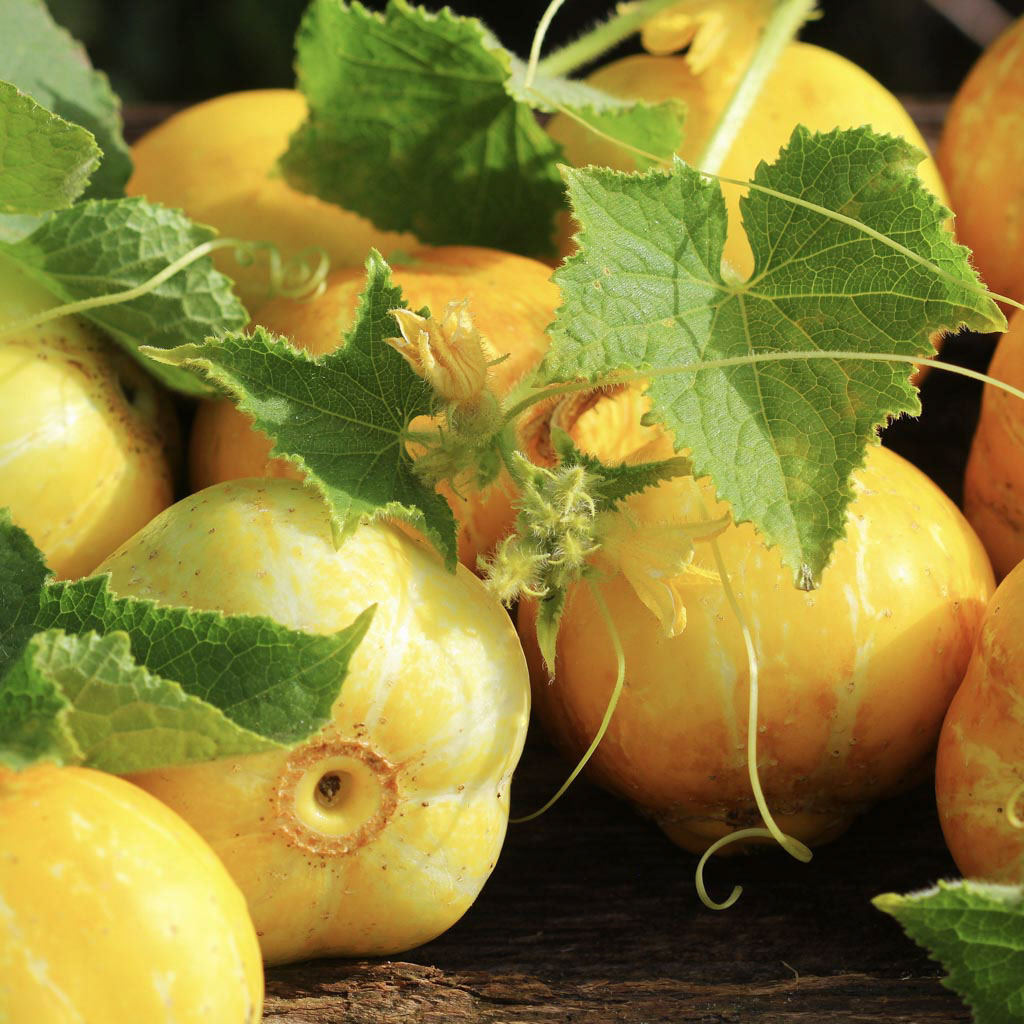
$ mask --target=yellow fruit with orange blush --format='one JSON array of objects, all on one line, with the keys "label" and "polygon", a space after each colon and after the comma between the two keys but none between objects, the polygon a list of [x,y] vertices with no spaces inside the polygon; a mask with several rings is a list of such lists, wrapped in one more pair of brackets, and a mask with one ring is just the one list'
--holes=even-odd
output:
[{"label": "yellow fruit with orange blush", "polygon": [[[730,583],[751,631],[760,670],[757,765],[768,807],[783,830],[805,843],[823,843],[837,836],[872,803],[921,779],[947,707],[962,678],[994,585],[990,566],[978,538],[950,500],[916,468],[888,449],[870,446],[865,467],[854,474],[847,526],[816,591],[798,591],[776,548],[767,547],[750,523],[725,525],[716,538]],[[629,498],[615,545],[602,550],[603,572],[570,588],[557,639],[553,682],[543,664],[536,635],[537,601],[526,598],[519,605],[518,627],[530,667],[538,719],[572,762],[578,759],[597,733],[615,684],[617,667],[613,638],[599,607],[604,601],[624,651],[625,689],[587,769],[593,779],[636,805],[680,845],[697,853],[736,828],[761,826],[761,815],[752,794],[747,762],[748,662],[741,625],[732,609],[709,543],[697,541],[688,567],[671,570],[672,527],[727,514],[709,481],[680,476]],[[558,424],[584,449],[610,462],[670,456],[672,439],[661,430],[639,422],[647,403],[636,387],[605,395],[581,410],[555,409]]]},{"label": "yellow fruit with orange blush", "polygon": [[973,261],[990,290],[1024,303],[1024,156],[1024,16],[1002,33],[984,52],[958,90],[948,110],[937,155],[938,164],[949,191],[958,238],[973,251]]}]

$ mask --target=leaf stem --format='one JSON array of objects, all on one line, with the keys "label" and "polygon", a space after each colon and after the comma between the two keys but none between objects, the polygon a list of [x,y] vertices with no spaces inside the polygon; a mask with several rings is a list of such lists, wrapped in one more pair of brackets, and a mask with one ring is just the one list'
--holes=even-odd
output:
[{"label": "leaf stem", "polygon": [[564,4],[566,0],[552,0],[540,20],[534,35],[524,81],[524,85],[527,89],[531,88],[536,76],[543,42],[551,22],[558,11]]},{"label": "leaf stem", "polygon": [[516,824],[530,821],[542,815],[561,798],[588,763],[607,731],[623,690],[625,670],[625,656],[620,637],[604,598],[592,580],[587,579],[592,595],[604,622],[613,645],[617,667],[616,680],[603,717],[594,739],[573,770],[554,795],[539,809],[525,816],[510,819],[510,823]]},{"label": "leaf stem", "polygon": [[759,95],[766,79],[773,69],[783,49],[795,36],[800,27],[814,14],[815,0],[778,0],[764,28],[757,46],[733,93],[721,114],[712,133],[694,166],[708,173],[717,173]]},{"label": "leaf stem", "polygon": [[215,239],[200,244],[166,266],[151,278],[132,288],[84,299],[50,308],[40,313],[11,322],[0,326],[0,336],[32,328],[61,317],[82,313],[95,308],[127,302],[147,294],[186,267],[215,250],[240,244],[234,239]]},{"label": "leaf stem", "polygon": [[640,2],[619,4],[615,14],[606,21],[600,23],[578,39],[551,54],[537,65],[537,73],[547,77],[567,75],[594,61],[618,44],[641,29],[644,23],[654,15],[678,2],[678,0],[640,0]]}]

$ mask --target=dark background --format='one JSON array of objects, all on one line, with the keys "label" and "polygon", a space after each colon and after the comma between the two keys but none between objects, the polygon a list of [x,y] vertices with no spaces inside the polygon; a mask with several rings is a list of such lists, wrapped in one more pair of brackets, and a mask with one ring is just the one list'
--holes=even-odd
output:
[{"label": "dark background", "polygon": [[[96,66],[106,71],[125,103],[183,103],[242,88],[292,85],[292,37],[307,0],[48,0],[55,17],[86,45]],[[805,27],[802,38],[838,51],[861,65],[896,93],[952,93],[980,52],[976,45],[924,0],[821,0],[822,18]],[[534,29],[549,0],[454,0],[448,5],[458,13],[480,16],[512,50],[526,57]],[[569,0],[555,18],[548,35],[548,49],[568,41],[612,8],[612,0]],[[945,0],[976,16],[989,0]],[[1013,16],[1024,14],[1024,0],[1001,0],[1001,6]],[[368,0],[367,6],[379,10],[385,0]],[[623,53],[637,49],[635,42],[620,49]]]}]

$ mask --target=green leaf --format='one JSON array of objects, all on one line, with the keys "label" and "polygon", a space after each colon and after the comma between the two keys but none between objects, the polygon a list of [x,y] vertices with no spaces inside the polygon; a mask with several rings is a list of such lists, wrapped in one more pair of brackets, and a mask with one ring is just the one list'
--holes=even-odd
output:
[{"label": "green leaf", "polygon": [[9,83],[0,82],[0,213],[21,215],[43,213],[68,206],[82,193],[102,154],[90,133],[49,112]]},{"label": "green leaf", "polygon": [[568,588],[562,587],[555,590],[547,597],[537,602],[536,636],[549,682],[554,682],[558,634],[567,599]]},{"label": "green leaf", "polygon": [[180,684],[184,692],[217,707],[235,724],[276,742],[289,745],[300,742],[328,721],[347,671],[349,660],[369,626],[374,609],[367,609],[346,629],[327,636],[294,631],[268,618],[169,607],[141,599],[115,597],[109,590],[107,576],[51,584],[44,589],[37,624],[42,629],[58,628],[74,634],[124,632],[130,636],[132,656],[150,672]]},{"label": "green leaf", "polygon": [[680,148],[683,140],[682,128],[685,117],[685,104],[678,100],[671,99],[654,104],[614,96],[583,82],[558,77],[538,76],[527,86],[526,79],[527,64],[510,55],[511,75],[507,84],[510,94],[533,109],[547,113],[561,112],[568,117],[589,127],[594,133],[619,142],[628,150],[641,168],[668,158]]},{"label": "green leaf", "polygon": [[301,742],[329,720],[352,655],[369,626],[374,609],[367,609],[346,629],[325,637],[294,631],[268,619],[164,607],[151,602],[111,595],[107,576],[47,584],[48,570],[27,534],[11,523],[9,511],[0,509],[0,686],[0,763],[18,769],[42,759],[76,763],[121,773],[177,763],[252,753]]},{"label": "green leaf", "polygon": [[1024,1019],[1024,892],[1020,887],[962,880],[958,882],[939,882],[935,888],[907,895],[890,893],[876,897],[872,902],[878,909],[895,917],[913,940],[928,950],[931,956],[942,964],[949,975],[944,983],[959,994],[972,1009],[975,1024],[1006,1024]]},{"label": "green leaf", "polygon": [[25,530],[14,524],[9,509],[3,507],[0,511],[0,680],[11,664],[22,654],[27,642],[36,630],[35,619],[38,612],[42,588],[51,575],[40,552]]},{"label": "green leaf", "polygon": [[553,254],[553,215],[563,204],[563,188],[555,165],[560,151],[526,108],[507,93],[508,55],[476,20],[456,17],[447,8],[434,15],[399,0],[392,0],[383,15],[333,0],[312,0],[296,39],[298,82],[310,105],[309,119],[294,136],[281,164],[287,180],[294,186],[366,215],[380,228],[411,231],[424,241],[436,244],[474,244],[531,254]]},{"label": "green leaf", "polygon": [[[1005,321],[946,228],[948,213],[911,174],[922,154],[906,142],[861,129],[815,136],[798,127],[775,166],[760,164],[755,181],[783,196],[753,190],[743,203],[744,224],[755,255],[754,275],[746,282],[722,278],[721,263],[727,220],[720,187],[679,162],[668,172],[628,175],[599,169],[565,170],[575,215],[582,225],[581,248],[555,275],[563,296],[541,382],[607,378],[616,371],[650,374],[651,419],[672,430],[677,448],[690,448],[696,476],[711,475],[721,497],[731,501],[735,521],[752,521],[793,570],[801,587],[815,586],[845,525],[845,512],[853,493],[848,479],[888,418],[920,409],[907,364],[801,356],[757,362],[757,357],[825,351],[931,356],[931,333],[963,324],[980,331],[1000,330]],[[870,228],[829,216],[805,204],[816,204]]]},{"label": "green leaf", "polygon": [[281,164],[289,183],[369,217],[381,228],[410,231],[432,244],[473,244],[533,255],[552,256],[555,215],[564,208],[563,185],[556,165],[563,151],[541,127],[533,111],[562,110],[639,149],[668,157],[680,143],[680,107],[675,104],[629,104],[583,85],[546,77],[526,86],[524,65],[503,48],[478,20],[454,16],[447,8],[433,14],[401,0],[391,0],[382,14],[336,0],[313,0],[297,35],[297,78],[310,106],[309,119],[294,136]]},{"label": "green leaf", "polygon": [[[135,288],[215,235],[212,230],[192,223],[179,212],[132,197],[124,200],[87,201],[53,215],[27,238],[1,248],[43,286],[67,303]],[[212,392],[194,375],[173,367],[161,366],[139,355],[139,346],[168,348],[213,334],[244,327],[249,317],[233,291],[231,280],[214,269],[210,257],[205,255],[145,294],[126,302],[95,307],[82,312],[172,387],[192,395],[207,395]]]},{"label": "green leaf", "polygon": [[40,706],[36,736],[27,720],[0,725],[0,757],[21,751],[27,764],[40,755],[40,736],[54,736],[66,744],[58,759],[122,774],[166,765],[254,753],[280,748],[283,744],[242,728],[216,707],[184,692],[179,684],[151,673],[132,658],[130,637],[124,633],[70,635],[58,629],[37,633],[28,644],[21,663],[0,688],[0,703],[11,693],[34,694]]},{"label": "green leaf", "polygon": [[103,154],[102,161],[85,192],[86,198],[114,198],[122,195],[132,169],[130,152],[123,138],[119,101],[111,89],[106,76],[92,68],[83,47],[53,21],[41,0],[4,0],[0,5],[0,36],[5,42],[0,49],[0,79],[12,83],[42,106],[69,122],[80,125],[93,134]]},{"label": "green leaf", "polygon": [[70,704],[54,681],[33,671],[35,644],[34,638],[21,648],[17,657],[0,671],[0,765],[19,770],[41,760],[50,760],[59,763],[82,763],[82,752],[76,742],[68,720]]},{"label": "green leaf", "polygon": [[315,359],[259,327],[250,335],[229,335],[197,345],[187,345],[156,357],[201,369],[235,398],[240,408],[252,417],[257,427],[276,441],[272,454],[292,459],[326,498],[336,530],[344,534],[363,519],[385,516],[403,519],[424,532],[454,569],[457,560],[456,525],[448,503],[418,478],[406,448],[407,427],[413,418],[433,412],[431,389],[383,339],[401,334],[391,310],[405,306],[400,289],[392,284],[388,266],[374,250],[367,262],[368,277],[353,326],[341,348]]},{"label": "green leaf", "polygon": [[692,474],[693,469],[691,459],[681,456],[665,460],[609,465],[579,449],[567,432],[556,428],[552,430],[552,444],[563,466],[581,466],[586,470],[591,481],[591,493],[596,499],[595,514],[608,510],[615,504],[633,495],[674,477]]}]

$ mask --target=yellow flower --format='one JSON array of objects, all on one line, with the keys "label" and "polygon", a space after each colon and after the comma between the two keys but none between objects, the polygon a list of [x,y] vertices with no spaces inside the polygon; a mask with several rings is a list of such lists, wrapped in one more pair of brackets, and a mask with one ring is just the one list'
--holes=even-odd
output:
[{"label": "yellow flower", "polygon": [[694,541],[711,539],[721,533],[730,523],[730,516],[692,522],[636,524],[630,515],[612,511],[604,516],[601,525],[601,549],[594,562],[601,567],[621,572],[642,602],[661,623],[666,636],[674,636],[682,632],[686,624],[685,592],[695,584],[719,581],[718,573],[693,565]]},{"label": "yellow flower", "polygon": [[[681,0],[652,17],[645,23],[641,32],[642,45],[650,53],[660,55],[678,52],[688,47],[686,59],[693,73],[698,76],[711,66],[721,63],[743,66],[756,45],[764,25],[775,4],[775,0]],[[628,8],[630,4],[622,4],[619,9]]]},{"label": "yellow flower", "polygon": [[397,309],[390,311],[398,322],[402,337],[384,339],[402,355],[418,375],[429,382],[437,393],[446,401],[462,405],[475,403],[487,388],[487,360],[484,350],[484,340],[474,325],[466,301],[449,303],[441,318],[424,317],[408,309]]}]

